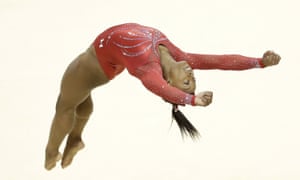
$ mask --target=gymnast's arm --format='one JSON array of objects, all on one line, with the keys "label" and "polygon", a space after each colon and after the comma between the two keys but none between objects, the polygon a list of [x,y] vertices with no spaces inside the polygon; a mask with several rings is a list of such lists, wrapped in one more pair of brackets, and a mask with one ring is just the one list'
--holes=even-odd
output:
[{"label": "gymnast's arm", "polygon": [[155,94],[161,97],[168,102],[180,105],[184,105],[187,104],[192,105],[196,105],[195,100],[196,96],[186,93],[168,84],[163,77],[160,65],[157,63],[150,63],[140,67],[139,67],[135,76],[142,81],[143,85],[149,90]]},{"label": "gymnast's arm", "polygon": [[201,54],[187,53],[180,50],[180,49],[170,42],[165,45],[169,51],[171,56],[177,61],[186,61],[194,69],[211,69],[234,70],[244,70],[254,68],[263,68],[267,66],[270,66],[278,64],[280,60],[280,56],[272,51],[268,51],[264,54],[262,58],[248,57],[240,55],[217,55]]}]

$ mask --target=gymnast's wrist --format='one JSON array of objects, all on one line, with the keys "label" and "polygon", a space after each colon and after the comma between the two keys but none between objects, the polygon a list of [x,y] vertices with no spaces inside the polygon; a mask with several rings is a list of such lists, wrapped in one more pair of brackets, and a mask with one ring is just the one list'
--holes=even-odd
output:
[{"label": "gymnast's wrist", "polygon": [[262,58],[257,58],[258,64],[257,63],[257,68],[264,68],[265,67],[265,63],[264,65]]},{"label": "gymnast's wrist", "polygon": [[193,95],[192,94],[191,103],[192,106],[196,106],[196,97],[197,96]]}]

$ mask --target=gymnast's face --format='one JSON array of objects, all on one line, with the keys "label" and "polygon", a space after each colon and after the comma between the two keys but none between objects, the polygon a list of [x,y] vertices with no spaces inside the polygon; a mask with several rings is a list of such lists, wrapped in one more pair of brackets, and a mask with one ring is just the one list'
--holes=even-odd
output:
[{"label": "gymnast's face", "polygon": [[171,85],[187,93],[192,94],[195,92],[196,84],[193,71],[192,69],[187,62],[183,61],[177,63],[176,64],[172,69],[168,80],[170,85]]}]

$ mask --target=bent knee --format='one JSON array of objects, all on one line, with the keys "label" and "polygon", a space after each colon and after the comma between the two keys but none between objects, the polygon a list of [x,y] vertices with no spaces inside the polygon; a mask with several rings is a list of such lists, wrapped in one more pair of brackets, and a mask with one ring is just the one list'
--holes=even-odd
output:
[{"label": "bent knee", "polygon": [[79,118],[88,118],[91,114],[93,112],[93,108],[87,108],[85,109],[77,109],[76,112],[76,116]]},{"label": "bent knee", "polygon": [[78,106],[76,109],[76,116],[82,118],[86,118],[90,116],[90,115],[93,111],[93,102],[92,104],[91,100],[88,100]]}]

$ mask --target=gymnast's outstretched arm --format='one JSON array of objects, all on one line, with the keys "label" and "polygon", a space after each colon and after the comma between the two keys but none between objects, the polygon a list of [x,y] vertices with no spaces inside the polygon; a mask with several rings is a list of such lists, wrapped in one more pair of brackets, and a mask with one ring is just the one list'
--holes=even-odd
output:
[{"label": "gymnast's outstretched arm", "polygon": [[240,55],[220,55],[200,54],[188,53],[181,50],[170,42],[164,45],[169,51],[171,56],[177,61],[186,61],[190,65],[192,69],[210,69],[233,70],[245,70],[255,68],[263,68],[268,66],[277,65],[281,59],[280,56],[272,51],[268,51],[264,53],[263,57],[255,58],[257,57],[248,57]]},{"label": "gymnast's outstretched arm", "polygon": [[262,68],[278,64],[280,60],[280,56],[275,53],[271,51],[267,51],[263,56],[262,58],[248,57],[240,55],[209,55],[195,54],[187,53],[186,61],[188,62],[193,69],[212,69],[233,70],[245,70],[255,68]]}]

